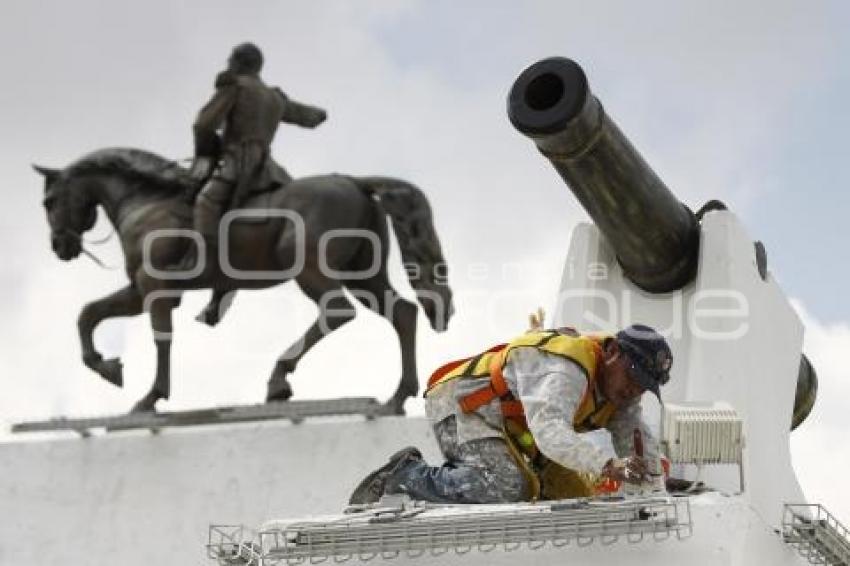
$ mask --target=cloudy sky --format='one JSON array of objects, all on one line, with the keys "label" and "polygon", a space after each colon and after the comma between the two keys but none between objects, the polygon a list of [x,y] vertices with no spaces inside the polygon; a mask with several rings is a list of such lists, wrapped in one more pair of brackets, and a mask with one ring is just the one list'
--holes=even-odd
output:
[{"label": "cloudy sky", "polygon": [[[850,491],[841,489],[850,461],[843,417],[850,405],[846,352],[850,350],[850,305],[845,297],[850,198],[844,187],[850,112],[849,15],[846,3],[752,2],[529,2],[483,1],[307,2],[165,2],[50,2],[6,0],[0,28],[0,62],[6,75],[0,95],[3,135],[0,169],[5,201],[0,210],[0,313],[1,425],[38,417],[124,412],[151,385],[154,350],[145,318],[104,323],[96,337],[107,356],[120,355],[125,363],[125,389],[114,389],[80,364],[75,319],[82,304],[124,285],[120,271],[102,270],[84,258],[65,265],[52,255],[40,202],[41,180],[28,168],[31,162],[61,167],[93,149],[108,146],[142,147],[176,159],[191,155],[190,124],[233,44],[251,39],[266,51],[265,77],[294,98],[328,108],[329,120],[316,131],[282,127],[273,152],[297,176],[327,172],[394,175],[415,182],[428,194],[450,265],[458,312],[449,332],[437,336],[421,322],[418,348],[421,379],[441,361],[469,353],[523,329],[527,312],[553,301],[571,229],[586,216],[530,143],[511,128],[505,116],[505,96],[515,76],[532,61],[558,53],[579,60],[610,114],[680,199],[695,209],[711,197],[725,201],[768,248],[770,264],[807,326],[806,349],[821,375],[820,399],[811,418],[792,438],[793,457],[806,493],[850,521]],[[276,356],[305,329],[314,316],[313,306],[291,286],[241,295],[221,326],[213,331],[192,321],[206,295],[192,292],[176,315],[172,400],[163,409],[259,402]],[[367,312],[305,357],[292,383],[299,398],[369,394],[384,399],[395,389],[399,361],[390,325]],[[120,252],[113,241],[95,249],[111,265],[120,265]],[[505,260],[524,264],[522,272],[500,273]],[[409,294],[395,256],[394,281]],[[90,237],[108,235],[109,227],[102,218]],[[511,296],[494,311],[492,296]],[[420,401],[412,401],[410,413],[421,413]]]}]

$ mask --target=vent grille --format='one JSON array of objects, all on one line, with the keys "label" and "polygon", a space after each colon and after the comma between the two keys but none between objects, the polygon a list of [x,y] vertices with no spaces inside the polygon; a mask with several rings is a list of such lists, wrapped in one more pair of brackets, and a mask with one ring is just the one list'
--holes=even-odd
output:
[{"label": "vent grille", "polygon": [[662,427],[662,441],[665,445],[668,459],[675,464],[741,464],[744,441],[743,430],[743,422],[733,407],[723,403],[717,403],[710,406],[693,406],[664,404]]}]

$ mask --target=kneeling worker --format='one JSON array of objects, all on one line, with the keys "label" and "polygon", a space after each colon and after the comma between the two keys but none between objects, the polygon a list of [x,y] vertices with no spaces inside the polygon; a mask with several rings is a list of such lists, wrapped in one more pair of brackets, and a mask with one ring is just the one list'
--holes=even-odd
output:
[{"label": "kneeling worker", "polygon": [[[529,332],[507,344],[497,346],[481,354],[443,366],[430,378],[426,395],[426,411],[446,462],[440,467],[428,467],[417,448],[406,448],[393,455],[388,463],[365,478],[351,495],[350,504],[373,503],[385,494],[406,494],[413,499],[443,503],[498,503],[591,496],[605,480],[634,483],[645,481],[650,473],[660,473],[657,444],[643,420],[640,401],[643,392],[650,391],[660,398],[659,387],[668,381],[672,355],[666,340],[650,327],[635,324],[611,336],[580,335],[569,329]],[[603,427],[610,432],[617,459],[612,457],[583,434]],[[635,429],[640,431],[646,451],[635,450]]]}]

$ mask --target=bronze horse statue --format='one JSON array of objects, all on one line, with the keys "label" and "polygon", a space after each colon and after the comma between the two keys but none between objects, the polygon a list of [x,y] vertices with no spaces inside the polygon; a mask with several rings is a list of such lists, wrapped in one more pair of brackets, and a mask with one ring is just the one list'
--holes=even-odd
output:
[{"label": "bronze horse statue", "polygon": [[184,196],[196,188],[185,168],[154,154],[136,149],[103,149],[87,155],[62,170],[33,166],[45,179],[44,205],[50,227],[53,252],[64,262],[84,253],[83,234],[94,226],[100,205],[120,238],[128,285],[83,307],[78,319],[83,363],[119,388],[124,383],[120,359],[104,359],[94,346],[93,331],[103,319],[149,313],[157,352],[157,372],[150,391],[133,406],[133,411],[153,411],[158,400],[169,397],[172,314],[184,290],[211,288],[214,295],[198,319],[211,325],[217,322],[237,289],[261,289],[294,279],[302,291],[319,306],[319,315],[301,339],[289,347],[274,365],[268,384],[267,401],[286,400],[293,394],[287,378],[303,355],[327,334],[354,318],[354,309],[344,289],[366,306],[388,319],[397,333],[401,349],[402,371],[398,388],[385,407],[390,413],[403,414],[404,401],[419,391],[415,354],[416,305],[402,298],[389,283],[385,266],[389,247],[387,216],[391,219],[411,285],[433,329],[444,331],[453,312],[451,291],[446,280],[444,260],[427,199],[417,187],[401,180],[383,177],[352,177],[334,174],[297,179],[271,192],[254,194],[238,210],[229,212],[222,221],[220,260],[183,274],[165,270],[180,259],[195,235],[191,228],[191,205]]}]

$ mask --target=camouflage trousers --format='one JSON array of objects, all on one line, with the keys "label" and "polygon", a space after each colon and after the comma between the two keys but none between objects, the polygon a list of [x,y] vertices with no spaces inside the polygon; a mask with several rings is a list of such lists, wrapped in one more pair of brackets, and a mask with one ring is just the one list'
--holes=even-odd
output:
[{"label": "camouflage trousers", "polygon": [[456,418],[452,416],[434,425],[435,437],[447,462],[438,467],[429,466],[423,461],[412,462],[393,474],[386,484],[385,493],[404,493],[416,500],[443,503],[503,503],[524,501],[527,479],[514,460],[504,440],[497,438],[482,438],[458,444],[458,439]]}]

